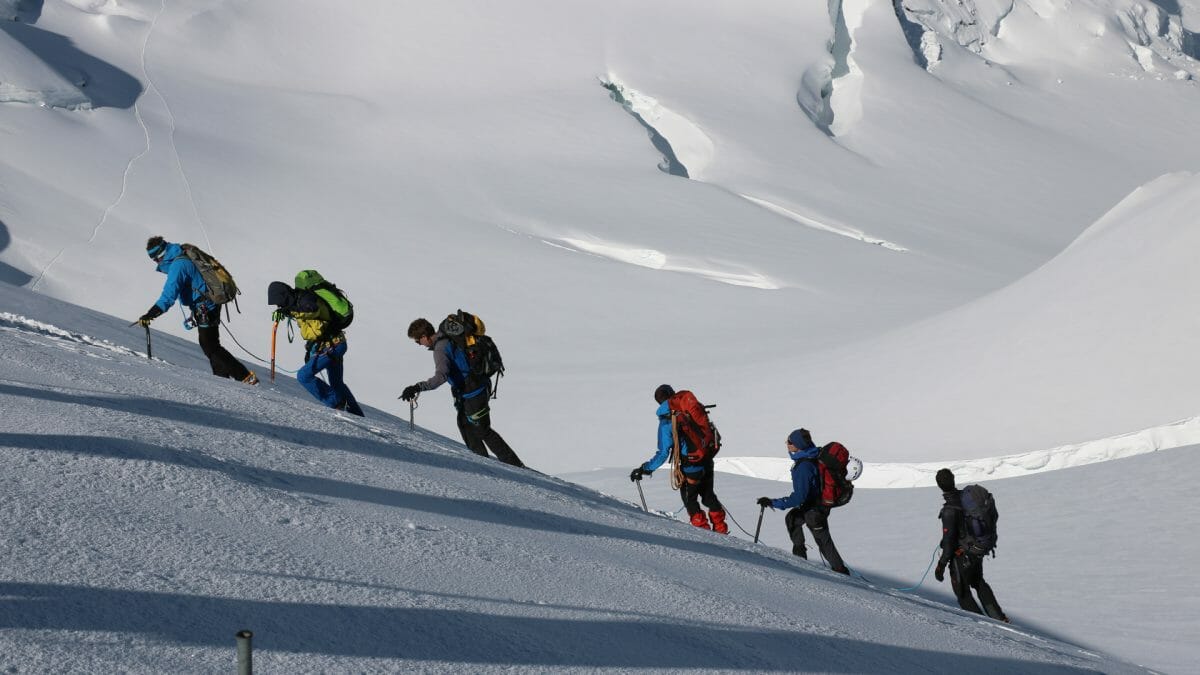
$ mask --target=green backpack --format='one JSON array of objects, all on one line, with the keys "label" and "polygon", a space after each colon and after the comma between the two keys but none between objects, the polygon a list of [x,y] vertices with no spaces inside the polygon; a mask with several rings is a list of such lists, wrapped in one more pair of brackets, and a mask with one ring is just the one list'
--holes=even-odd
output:
[{"label": "green backpack", "polygon": [[332,326],[334,332],[344,330],[352,323],[354,316],[354,310],[353,305],[343,292],[333,284],[329,282],[316,270],[302,270],[295,275],[295,289],[312,291],[329,306],[333,315]]}]

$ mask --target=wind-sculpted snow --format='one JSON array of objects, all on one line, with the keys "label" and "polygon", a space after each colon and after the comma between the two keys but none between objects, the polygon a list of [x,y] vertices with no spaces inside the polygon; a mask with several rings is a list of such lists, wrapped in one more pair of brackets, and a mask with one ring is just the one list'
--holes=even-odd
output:
[{"label": "wind-sculpted snow", "polygon": [[[91,108],[92,102],[75,84],[66,79],[29,50],[10,34],[4,23],[0,21],[0,104],[26,104],[44,107],[78,110]],[[15,29],[24,30],[25,26],[16,26]]]},{"label": "wind-sculpted snow", "polygon": [[[960,484],[1030,475],[1130,457],[1148,453],[1200,444],[1200,416],[1132,433],[1036,451],[988,458],[917,463],[872,462],[869,457],[860,457],[864,463],[864,473],[855,482],[856,487],[869,489],[929,487],[935,485],[935,473],[942,468],[949,468],[954,472]],[[717,471],[749,477],[791,483],[790,470],[793,463],[785,457],[717,457],[716,464]]]},{"label": "wind-sculpted snow", "polygon": [[97,347],[118,354],[129,356],[146,356],[145,352],[140,352],[112,343],[107,340],[99,339],[86,335],[63,330],[55,326],[6,312],[0,312],[0,331],[6,331],[54,337],[64,343],[72,343]]},{"label": "wind-sculpted snow", "polygon": [[764,208],[808,227],[879,246],[886,249],[898,252],[905,252],[909,250],[900,245],[884,240],[872,237],[858,230],[842,225],[833,225],[820,220],[799,214],[792,210],[766,200],[746,195],[740,195],[745,199]]},{"label": "wind-sculpted snow", "polygon": [[730,285],[748,287],[766,290],[775,290],[781,288],[778,283],[759,273],[740,271],[711,260],[700,261],[667,254],[654,249],[637,248],[603,241],[593,238],[588,239],[564,237],[555,242],[547,241],[546,243],[611,259],[616,261],[656,270],[688,274]]}]

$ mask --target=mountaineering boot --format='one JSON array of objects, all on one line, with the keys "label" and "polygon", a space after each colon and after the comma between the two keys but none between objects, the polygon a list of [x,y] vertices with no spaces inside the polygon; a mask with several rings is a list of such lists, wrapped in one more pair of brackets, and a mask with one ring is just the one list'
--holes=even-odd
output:
[{"label": "mountaineering boot", "polygon": [[242,379],[242,382],[251,385],[259,385],[259,380],[256,375],[253,371],[249,371],[245,378]]},{"label": "mountaineering boot", "polygon": [[722,534],[728,534],[729,529],[725,521],[726,515],[724,511],[709,510],[708,516],[711,521],[713,531]]},{"label": "mountaineering boot", "polygon": [[701,511],[691,515],[691,524],[696,527],[704,529],[710,529],[708,521],[703,511]]},{"label": "mountaineering boot", "polygon": [[802,545],[794,545],[792,550],[793,554],[803,559],[807,559],[806,550],[806,546]]}]

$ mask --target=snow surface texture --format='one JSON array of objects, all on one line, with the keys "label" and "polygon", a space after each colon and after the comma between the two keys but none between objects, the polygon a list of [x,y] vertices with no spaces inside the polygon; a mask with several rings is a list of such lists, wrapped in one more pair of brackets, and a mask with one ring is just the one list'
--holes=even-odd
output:
[{"label": "snow surface texture", "polygon": [[[1178,524],[1200,520],[1200,503],[1188,496],[1200,478],[1200,446],[1194,445],[1135,457],[1005,480],[982,482],[997,499],[999,540],[996,557],[985,560],[985,576],[1014,624],[1136,661],[1163,673],[1194,673],[1198,650],[1193,636],[1200,632],[1200,595],[1190,561],[1195,554],[1193,545],[1176,535]],[[930,569],[941,528],[937,516],[942,500],[938,489],[857,489],[850,503],[831,512],[830,531],[845,562],[877,588],[892,591],[917,587],[911,594],[935,602],[957,607],[948,582],[937,584]],[[716,480],[716,493],[747,535],[732,525],[734,536],[752,539],[759,509],[754,503],[759,496],[782,497],[791,489],[780,483],[722,474]],[[566,475],[568,479],[626,500],[638,500],[627,471],[596,471]],[[681,503],[658,472],[642,484],[652,511],[676,513]],[[767,509],[763,517],[760,542],[790,553],[783,513]],[[977,481],[957,475],[959,487]],[[808,535],[809,552],[816,558],[812,540]]]},{"label": "snow surface texture", "polygon": [[[202,370],[144,358],[120,322],[0,284],[0,299],[23,312],[6,314],[1,328],[0,457],[4,463],[0,571],[0,667],[46,672],[191,672],[232,668],[235,630],[253,629],[260,672],[390,672],[625,671],[827,671],[1142,672],[1132,666],[1040,633],[966,615],[939,604],[872,588],[761,546],[696,530],[557,479],[474,456],[455,443],[372,410],[373,420],[346,419],[282,389],[216,380]],[[157,352],[183,355],[193,346],[159,335]]]}]

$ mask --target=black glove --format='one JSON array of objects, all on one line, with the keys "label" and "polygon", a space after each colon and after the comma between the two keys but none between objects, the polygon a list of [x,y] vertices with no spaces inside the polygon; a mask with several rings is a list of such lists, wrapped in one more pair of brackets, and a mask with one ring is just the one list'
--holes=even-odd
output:
[{"label": "black glove", "polygon": [[756,503],[761,507],[769,507],[773,508],[772,500],[768,497],[759,497]]},{"label": "black glove", "polygon": [[935,579],[939,582],[944,582],[944,575],[946,564],[941,562],[940,561],[936,568],[934,573]]},{"label": "black glove", "polygon": [[415,399],[419,394],[422,388],[417,383],[406,387],[403,391],[400,397],[403,401],[409,402]]},{"label": "black glove", "polygon": [[156,305],[154,305],[143,315],[137,320],[137,323],[144,327],[148,327],[154,319],[163,314],[163,311]]},{"label": "black glove", "polygon": [[630,481],[640,481],[644,477],[652,476],[652,471],[647,470],[641,466],[639,466],[631,471],[630,476]]}]

